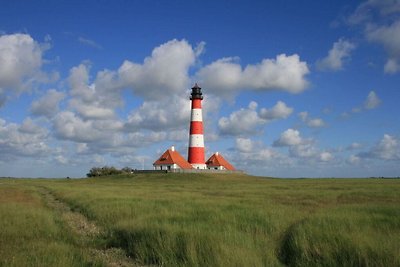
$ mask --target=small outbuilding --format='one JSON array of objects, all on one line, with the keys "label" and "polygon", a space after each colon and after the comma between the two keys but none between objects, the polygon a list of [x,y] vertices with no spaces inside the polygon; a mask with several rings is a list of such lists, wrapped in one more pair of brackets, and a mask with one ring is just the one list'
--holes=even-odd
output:
[{"label": "small outbuilding", "polygon": [[171,148],[167,150],[153,163],[154,169],[155,170],[168,170],[187,169],[193,169],[192,165],[183,158],[178,151],[175,150],[174,146],[173,145]]},{"label": "small outbuilding", "polygon": [[206,162],[206,164],[208,169],[221,170],[228,170],[233,171],[236,169],[218,152],[217,152],[211,156]]}]

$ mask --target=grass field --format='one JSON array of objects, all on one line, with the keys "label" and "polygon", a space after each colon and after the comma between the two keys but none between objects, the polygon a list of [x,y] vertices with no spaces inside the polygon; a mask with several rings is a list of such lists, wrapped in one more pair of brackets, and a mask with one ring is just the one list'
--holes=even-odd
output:
[{"label": "grass field", "polygon": [[[83,179],[0,179],[0,266],[114,266],[109,261],[127,255],[120,265],[203,266],[400,266],[400,179],[268,179],[236,174],[136,174],[138,175]],[[99,230],[94,234],[86,234],[93,228]],[[109,253],[106,257],[97,256]]]}]

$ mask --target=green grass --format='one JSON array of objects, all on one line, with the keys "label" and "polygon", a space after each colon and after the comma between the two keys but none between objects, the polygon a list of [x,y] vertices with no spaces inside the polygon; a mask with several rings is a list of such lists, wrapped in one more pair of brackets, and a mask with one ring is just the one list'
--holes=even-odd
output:
[{"label": "green grass", "polygon": [[[18,207],[0,209],[0,230],[8,223],[3,219],[3,213],[22,223],[1,231],[0,257],[7,267],[13,258],[28,260],[27,252],[17,252],[6,247],[15,243],[13,239],[23,235],[14,229],[24,228],[33,221],[49,231],[27,229],[25,234],[39,236],[47,245],[58,240],[60,248],[56,248],[65,262],[72,258],[82,265],[87,257],[65,230],[62,222],[58,222],[54,214],[40,203],[40,198],[36,192],[40,186],[44,186],[69,205],[106,230],[104,236],[96,242],[105,247],[120,247],[139,263],[167,266],[384,266],[400,266],[400,180],[392,179],[267,179],[235,174],[140,174],[140,175],[72,180],[5,180],[16,184],[13,189],[25,187],[31,190],[24,193],[36,199],[38,203],[22,212]],[[0,184],[0,194],[8,189]],[[44,262],[39,266],[55,266],[48,262]],[[50,254],[43,253],[41,259]],[[10,237],[3,241],[3,235]],[[15,205],[21,205],[14,199]]]},{"label": "green grass", "polygon": [[53,211],[50,210],[44,205],[35,189],[24,185],[19,182],[12,185],[0,185],[0,266],[89,266],[89,263],[85,261],[82,252],[76,245],[71,237],[71,235]]}]

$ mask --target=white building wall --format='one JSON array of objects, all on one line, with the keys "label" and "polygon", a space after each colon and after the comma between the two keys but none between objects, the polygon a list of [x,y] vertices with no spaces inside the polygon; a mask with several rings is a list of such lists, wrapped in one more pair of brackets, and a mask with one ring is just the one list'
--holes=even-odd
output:
[{"label": "white building wall", "polygon": [[[175,164],[164,164],[160,165],[156,165],[154,166],[154,170],[167,170],[172,169],[170,170],[180,169],[179,165]],[[167,168],[170,167],[169,169]]]},{"label": "white building wall", "polygon": [[194,169],[207,169],[207,168],[206,164],[191,164]]}]

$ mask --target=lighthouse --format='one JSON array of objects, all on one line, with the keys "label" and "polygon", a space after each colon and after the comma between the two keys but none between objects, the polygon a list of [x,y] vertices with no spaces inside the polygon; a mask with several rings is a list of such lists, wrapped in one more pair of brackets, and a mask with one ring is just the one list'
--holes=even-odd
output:
[{"label": "lighthouse", "polygon": [[202,108],[202,102],[203,98],[202,94],[201,89],[196,83],[192,89],[190,100],[191,100],[191,111],[190,132],[188,152],[188,162],[192,165],[194,169],[206,169],[205,159],[204,138],[203,131]]},{"label": "lighthouse", "polygon": [[187,161],[176,151],[174,146],[164,152],[153,164],[154,170],[158,171],[177,172],[213,172],[217,171],[228,172],[238,172],[221,154],[217,152],[210,157],[206,162],[205,160],[204,137],[202,113],[202,102],[203,98],[201,89],[196,82],[192,89],[190,100],[191,100],[191,112],[189,144],[188,149],[188,159]]}]

